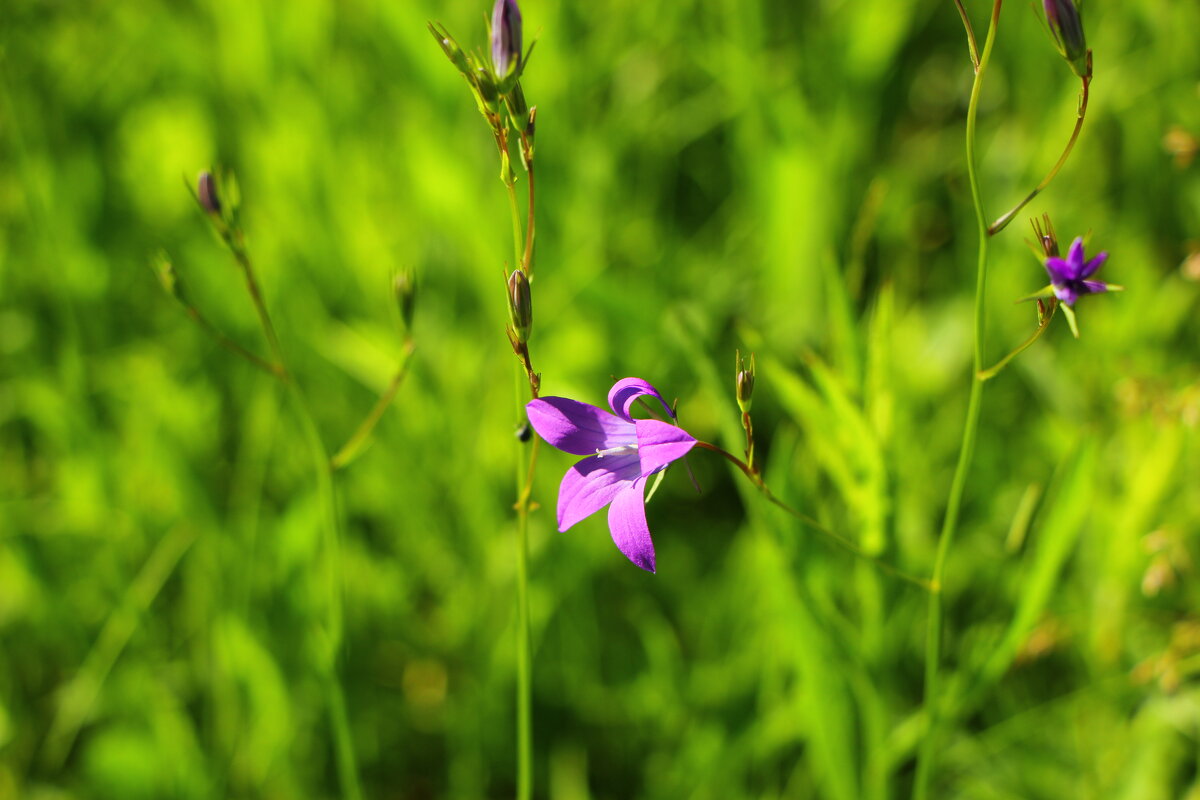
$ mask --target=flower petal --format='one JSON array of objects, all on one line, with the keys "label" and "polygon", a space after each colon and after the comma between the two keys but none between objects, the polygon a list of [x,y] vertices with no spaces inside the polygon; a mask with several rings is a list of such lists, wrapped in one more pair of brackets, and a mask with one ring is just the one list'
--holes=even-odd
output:
[{"label": "flower petal", "polygon": [[1108,291],[1109,289],[1108,285],[1104,282],[1098,281],[1085,280],[1081,282],[1088,292],[1085,293],[1103,293]]},{"label": "flower petal", "polygon": [[696,439],[679,427],[657,420],[639,419],[635,421],[642,476],[647,475],[684,456],[696,444]]},{"label": "flower petal", "polygon": [[628,421],[633,421],[629,411],[638,398],[649,395],[658,399],[671,417],[675,416],[666,402],[653,386],[640,378],[628,377],[615,382],[608,395],[608,402],[614,413]]},{"label": "flower petal", "polygon": [[1094,274],[1105,262],[1108,256],[1108,252],[1101,252],[1086,263],[1081,270],[1079,278],[1087,278]]},{"label": "flower petal", "polygon": [[609,522],[610,532],[614,542],[622,553],[637,566],[650,572],[655,572],[655,552],[646,520],[644,500],[645,478],[640,478],[616,494],[609,509]]},{"label": "flower petal", "polygon": [[1051,279],[1052,283],[1057,284],[1064,283],[1072,278],[1072,269],[1066,260],[1056,257],[1047,257],[1043,263]]},{"label": "flower petal", "polygon": [[1071,246],[1068,254],[1067,261],[1070,271],[1067,277],[1070,279],[1077,279],[1082,277],[1081,273],[1084,267],[1084,245],[1082,237],[1076,237]]},{"label": "flower petal", "polygon": [[577,455],[589,455],[601,450],[636,444],[635,427],[629,422],[619,418],[600,408],[563,397],[546,397],[531,401],[526,406],[527,416],[534,430],[553,447]]},{"label": "flower petal", "polygon": [[640,476],[640,463],[636,453],[610,456],[593,456],[579,461],[567,471],[560,485],[557,512],[559,531],[565,531],[581,520],[594,513],[612,501],[621,490],[629,487]]}]

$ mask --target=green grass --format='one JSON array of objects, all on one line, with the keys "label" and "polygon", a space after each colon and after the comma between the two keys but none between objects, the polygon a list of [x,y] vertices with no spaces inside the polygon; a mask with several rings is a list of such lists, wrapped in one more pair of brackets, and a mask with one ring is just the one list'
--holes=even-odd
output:
[{"label": "green grass", "polygon": [[[424,28],[430,18],[481,46],[487,2],[57,3],[7,0],[0,29],[0,798],[341,797],[325,663],[332,575],[340,568],[344,628],[337,667],[364,797],[508,797],[515,790],[514,378],[501,269],[512,256],[509,214],[491,140],[465,86]],[[969,391],[976,237],[961,141],[972,67],[952,2],[524,2],[525,32],[539,38],[523,84],[537,111],[538,231],[532,350],[544,392],[601,404],[613,377],[643,376],[673,399],[689,432],[741,452],[732,353],[756,351],[755,429],[768,483],[783,500],[907,572],[930,574]],[[1028,216],[1049,212],[1064,241],[1089,231],[1124,293],[1079,301],[1080,341],[1061,320],[985,388],[980,432],[946,576],[942,684],[949,698],[931,796],[985,798],[1167,798],[1200,796],[1200,624],[1195,566],[1200,563],[1200,303],[1200,159],[1174,158],[1168,143],[1200,138],[1200,10],[1191,3],[1088,3],[1095,76],[1083,137],[1062,173],[990,247],[988,365],[1033,332],[1034,309],[1011,302],[1046,283],[1026,245]],[[601,514],[560,535],[552,515],[558,482],[573,457],[542,448],[530,532],[535,797],[544,798],[907,798],[921,739],[926,598],[772,507],[721,460],[699,450],[687,459],[703,491],[673,469],[648,508],[659,574],[641,573],[614,549]],[[342,537],[334,564],[303,421],[278,383],[212,342],[160,291],[149,263],[165,247],[198,305],[223,332],[259,355],[268,352],[240,275],[182,186],[213,163],[237,171],[248,241],[282,345],[327,452],[349,439],[397,370],[405,344],[389,287],[393,271],[412,266],[420,282],[410,371],[369,447],[333,479]],[[1078,84],[1024,3],[1006,3],[979,114],[980,182],[992,217],[1025,195],[1053,163],[1072,127]],[[988,3],[968,6],[981,37]]]}]

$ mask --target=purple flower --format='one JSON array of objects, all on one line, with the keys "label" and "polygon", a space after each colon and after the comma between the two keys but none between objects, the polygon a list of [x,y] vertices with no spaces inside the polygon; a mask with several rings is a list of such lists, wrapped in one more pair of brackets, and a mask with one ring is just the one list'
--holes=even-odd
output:
[{"label": "purple flower", "polygon": [[673,413],[656,389],[643,379],[629,377],[614,383],[607,400],[614,413],[567,398],[549,397],[533,400],[525,406],[531,426],[549,444],[568,453],[588,456],[569,468],[560,485],[557,510],[558,530],[563,531],[609,504],[609,526],[612,537],[619,550],[637,566],[654,573],[655,554],[646,519],[644,501],[646,479],[685,455],[696,443],[696,439],[677,426],[655,419],[635,419],[629,414],[636,400],[647,395],[657,399],[673,419]]},{"label": "purple flower", "polygon": [[1100,281],[1088,280],[1105,262],[1108,256],[1107,252],[1102,252],[1090,260],[1084,262],[1084,246],[1082,237],[1077,237],[1072,244],[1066,259],[1052,256],[1045,259],[1044,265],[1050,277],[1054,295],[1067,306],[1073,306],[1079,296],[1092,293],[1100,293],[1109,291],[1109,285]]},{"label": "purple flower", "polygon": [[503,79],[507,76],[513,64],[519,64],[521,58],[522,38],[522,20],[520,11],[516,0],[496,0],[494,5],[491,24],[491,48],[493,65],[498,78]]}]

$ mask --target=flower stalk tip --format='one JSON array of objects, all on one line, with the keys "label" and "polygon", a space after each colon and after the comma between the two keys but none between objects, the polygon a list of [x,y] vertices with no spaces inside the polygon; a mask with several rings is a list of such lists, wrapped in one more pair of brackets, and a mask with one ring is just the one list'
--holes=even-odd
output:
[{"label": "flower stalk tip", "polygon": [[406,332],[411,332],[417,289],[416,277],[414,271],[410,268],[406,268],[395,275],[392,286],[393,294],[400,312],[402,323]]}]

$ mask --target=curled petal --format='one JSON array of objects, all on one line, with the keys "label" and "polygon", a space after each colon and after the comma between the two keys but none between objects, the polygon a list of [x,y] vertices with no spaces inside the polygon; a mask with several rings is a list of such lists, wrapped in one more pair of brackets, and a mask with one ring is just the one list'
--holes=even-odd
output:
[{"label": "curled petal", "polygon": [[655,572],[655,553],[646,519],[644,501],[645,478],[638,478],[632,484],[625,486],[615,495],[609,510],[609,525],[612,538],[619,550],[637,566],[650,572]]},{"label": "curled petal", "polygon": [[629,377],[617,381],[610,390],[608,397],[608,402],[614,413],[628,421],[633,421],[629,411],[638,398],[648,395],[657,398],[671,417],[675,416],[666,402],[654,387],[643,379]]},{"label": "curled petal", "polygon": [[1103,293],[1109,291],[1108,283],[1098,281],[1084,280],[1081,284],[1086,288],[1088,293]]},{"label": "curled petal", "polygon": [[684,456],[696,444],[696,439],[679,427],[657,420],[640,420],[635,420],[641,475],[645,476]]},{"label": "curled petal", "polygon": [[565,531],[581,520],[599,510],[612,501],[621,490],[629,487],[640,476],[640,463],[636,452],[626,454],[588,457],[578,462],[567,471],[560,485],[557,512],[559,531]]},{"label": "curled petal", "polygon": [[1101,252],[1086,263],[1081,270],[1079,276],[1081,278],[1087,278],[1094,274],[1105,262],[1108,256],[1108,252]]},{"label": "curled petal", "polygon": [[553,447],[577,455],[589,455],[601,450],[636,444],[636,431],[632,424],[599,408],[563,397],[547,397],[531,401],[526,406],[527,416],[534,430]]}]

